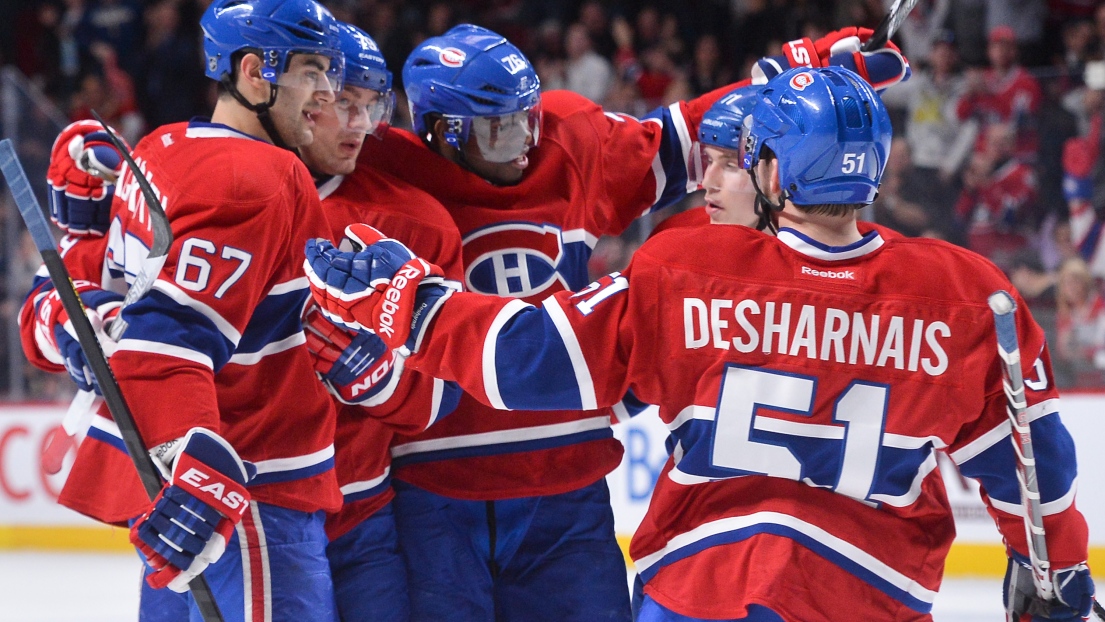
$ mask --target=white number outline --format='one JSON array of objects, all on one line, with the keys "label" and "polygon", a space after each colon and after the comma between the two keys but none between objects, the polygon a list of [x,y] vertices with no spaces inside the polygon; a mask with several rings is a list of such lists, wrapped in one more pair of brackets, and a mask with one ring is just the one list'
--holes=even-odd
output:
[{"label": "white number outline", "polygon": [[[752,440],[752,431],[756,426],[757,411],[762,407],[812,418],[818,382],[817,378],[756,367],[727,364],[724,370],[715,414],[710,453],[711,466],[723,470],[738,471],[742,474],[759,474],[815,484],[802,478],[802,463],[789,448],[781,444]],[[842,439],[841,464],[836,483],[829,489],[866,502],[871,494],[878,468],[886,415],[889,405],[889,385],[854,379],[833,403],[833,421],[844,424],[843,429],[817,424],[796,424],[809,426],[813,437]],[[787,434],[779,429],[773,429],[775,433]],[[772,417],[763,418],[782,421]]]},{"label": "white number outline", "polygon": [[845,174],[851,174],[854,172],[862,175],[866,153],[847,153],[843,157],[841,172]]},{"label": "white number outline", "polygon": [[613,281],[605,286],[601,285],[601,281],[594,281],[585,288],[572,296],[573,298],[580,297],[584,297],[594,293],[594,295],[580,302],[575,305],[582,315],[586,316],[593,312],[595,307],[602,302],[620,291],[627,290],[629,286],[628,280],[618,272],[614,272],[609,275]]},{"label": "white number outline", "polygon": [[[213,242],[200,238],[189,238],[183,242],[174,279],[179,286],[190,291],[199,292],[207,289],[212,267],[210,261],[193,253],[198,249],[209,255],[216,255],[217,247]],[[246,251],[230,246],[224,246],[220,256],[224,259],[238,261],[239,264],[231,275],[219,287],[213,296],[217,299],[221,299],[230,287],[242,278],[252,259],[252,255]],[[195,279],[188,279],[188,267],[195,267],[199,272]]]}]

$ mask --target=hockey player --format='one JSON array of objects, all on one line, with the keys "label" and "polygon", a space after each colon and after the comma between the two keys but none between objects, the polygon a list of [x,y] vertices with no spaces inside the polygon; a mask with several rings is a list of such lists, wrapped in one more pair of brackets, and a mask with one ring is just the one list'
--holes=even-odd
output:
[{"label": "hockey player", "polygon": [[733,224],[755,227],[761,230],[775,227],[768,211],[762,210],[756,201],[756,194],[750,177],[741,165],[739,146],[744,118],[755,103],[760,86],[750,85],[735,89],[720,99],[707,110],[699,124],[698,139],[692,146],[689,161],[689,182],[705,192],[705,205],[668,217],[657,225],[651,235],[676,227],[695,226],[706,224]]},{"label": "hockey player", "polygon": [[[403,77],[415,132],[389,131],[382,142],[366,141],[363,157],[389,173],[430,193],[448,209],[462,235],[466,290],[536,302],[556,292],[583,288],[588,280],[587,261],[600,235],[621,233],[635,218],[678,200],[688,191],[687,154],[702,114],[734,85],[655,111],[642,120],[603,111],[599,106],[569,91],[540,92],[537,74],[521,51],[499,35],[474,25],[460,25],[419,45],[406,60]],[[402,547],[410,570],[414,619],[484,620],[498,615],[546,617],[550,619],[627,620],[629,612],[625,586],[618,578],[624,560],[616,544],[605,476],[619,464],[623,448],[611,435],[611,410],[588,408],[518,414],[496,412],[465,396],[454,414],[420,436],[398,438],[393,448],[397,519]],[[856,62],[859,38],[854,28],[815,43],[804,39],[787,45],[802,52],[781,61],[809,63]],[[908,67],[894,50],[862,58],[881,82],[902,79]],[[452,519],[443,524],[437,517],[442,511]],[[620,404],[618,417],[629,415]]]},{"label": "hockey player", "polygon": [[[125,169],[114,195],[107,236],[66,242],[66,261],[98,319],[129,322],[110,362],[145,441],[166,479],[166,486],[153,504],[145,497],[113,421],[97,416],[60,497],[61,503],[106,523],[133,524],[131,538],[147,563],[146,585],[166,589],[143,593],[142,619],[183,619],[191,600],[171,597],[203,570],[226,620],[336,620],[325,548],[324,512],[337,510],[342,500],[333,469],[335,412],[325,388],[317,382],[299,318],[308,294],[298,247],[306,239],[331,234],[309,173],[291,150],[313,140],[314,118],[340,87],[342,68],[333,16],[314,0],[216,0],[201,17],[207,75],[221,84],[211,122],[196,121],[159,127],[137,145],[134,155],[168,211],[175,240],[148,294],[118,314],[119,296],[145,268],[152,234],[134,171]],[[34,364],[80,371],[84,365],[49,281],[37,283],[22,312],[25,351]],[[91,170],[82,157],[101,144],[77,144],[67,179],[78,191],[95,184],[74,182],[78,171]],[[60,140],[67,144],[90,129],[72,126]]]},{"label": "hockey player", "polygon": [[[456,386],[412,371],[402,373],[402,361],[375,336],[337,327],[311,307],[305,319],[308,349],[315,355],[316,369],[336,400],[338,419],[334,462],[343,497],[342,510],[327,517],[326,526],[330,543],[327,548],[339,616],[343,622],[406,622],[410,609],[405,566],[400,556],[391,499],[389,444],[396,430],[417,434],[455,408],[460,392]],[[300,148],[301,157],[315,178],[334,239],[341,239],[346,224],[364,222],[386,231],[425,258],[442,267],[458,288],[461,277],[459,234],[441,204],[427,194],[374,169],[371,162],[357,159],[366,136],[380,137],[387,130],[393,106],[392,76],[373,38],[358,28],[343,23],[338,30],[346,68],[343,90],[315,116],[315,141]]]},{"label": "hockey player", "polygon": [[615,403],[627,389],[659,406],[673,449],[630,550],[647,594],[639,621],[736,620],[751,621],[928,620],[955,528],[935,459],[937,450],[950,456],[964,475],[977,479],[1010,555],[1005,588],[1010,620],[1030,611],[1046,619],[1085,619],[1095,590],[1087,566],[1087,526],[1074,504],[1075,461],[1072,440],[1061,422],[1044,334],[1016,295],[1028,410],[1056,597],[1041,603],[1030,579],[1016,465],[988,296],[1012,285],[992,263],[969,251],[935,240],[862,234],[855,213],[874,199],[890,147],[890,120],[878,96],[856,75],[842,68],[792,69],[769,81],[751,115],[743,163],[754,172],[764,200],[780,211],[777,238],[746,227],[699,227],[669,231],[642,245],[624,274],[610,274],[577,294],[561,292],[538,306],[463,293],[451,295],[435,284],[413,289],[401,270],[382,294],[361,295],[403,260],[381,246],[341,255],[326,242],[308,244],[308,263],[314,271],[312,293],[330,314],[354,325],[397,328],[392,338],[415,350],[407,365],[460,383],[472,396],[501,408],[602,406]]}]

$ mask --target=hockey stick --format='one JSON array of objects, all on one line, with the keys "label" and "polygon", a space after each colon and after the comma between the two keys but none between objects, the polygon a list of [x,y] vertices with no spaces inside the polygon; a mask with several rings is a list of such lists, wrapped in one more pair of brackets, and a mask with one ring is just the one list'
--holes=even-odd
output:
[{"label": "hockey stick", "polygon": [[[162,485],[159,473],[137,429],[131,412],[116,381],[64,263],[57,249],[46,218],[41,210],[16,154],[11,139],[0,140],[0,171],[8,185],[21,215],[42,258],[76,333],[82,350],[95,377],[114,420],[119,428],[129,455],[134,463],[143,486],[151,500],[160,492]],[[222,622],[223,618],[204,578],[201,574],[193,579],[190,585],[193,597],[205,622]]]},{"label": "hockey stick", "polygon": [[[132,285],[128,289],[121,306],[120,311],[148,293],[165,262],[174,238],[162,205],[142,172],[129,154],[127,147],[94,109],[92,114],[102,127],[114,146],[122,155],[140,187],[150,215],[152,238],[152,243],[146,260]],[[52,474],[61,470],[65,456],[78,445],[77,438],[87,430],[88,414],[99,406],[94,392],[81,390],[77,393],[62,421],[62,429],[51,434],[44,445],[42,452],[42,464],[45,471]],[[108,336],[114,341],[118,341],[128,324],[119,313],[108,330]]]},{"label": "hockey stick", "polygon": [[896,0],[868,40],[861,48],[862,53],[884,48],[889,40],[898,30],[905,19],[918,2],[920,0]]},{"label": "hockey stick", "polygon": [[[1011,438],[1017,458],[1017,471],[1022,501],[1025,511],[1025,527],[1035,587],[1038,595],[1042,600],[1049,601],[1055,597],[1050,570],[1050,563],[1047,551],[1030,426],[1025,410],[1026,403],[1015,317],[1016,304],[1010,293],[999,289],[988,297],[988,304],[993,314],[998,344],[998,354],[1002,363],[1003,385],[1007,400],[1007,412],[1012,428]],[[1095,599],[1091,618],[1105,622],[1105,610]]]}]

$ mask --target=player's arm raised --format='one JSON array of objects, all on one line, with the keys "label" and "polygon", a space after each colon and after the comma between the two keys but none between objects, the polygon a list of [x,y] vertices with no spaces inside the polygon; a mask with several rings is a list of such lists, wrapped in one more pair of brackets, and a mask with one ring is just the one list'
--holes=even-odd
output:
[{"label": "player's arm raised", "polygon": [[[607,214],[596,214],[595,218],[608,219],[598,225],[608,234],[619,234],[637,217],[672,204],[697,188],[697,184],[688,179],[688,168],[692,144],[698,135],[698,126],[706,112],[720,99],[737,88],[763,84],[772,76],[793,67],[842,66],[857,72],[880,90],[907,79],[910,74],[909,64],[892,43],[882,50],[861,53],[860,48],[874,33],[870,29],[849,27],[831,33],[815,41],[807,38],[784,43],[779,55],[766,57],[758,62],[751,78],[732,83],[690,100],[677,102],[651,111],[639,120],[629,115],[610,113],[601,114],[601,109],[581,98],[580,110],[590,118],[592,127],[602,145],[601,153],[580,170],[602,175],[593,185],[603,188],[607,205],[611,206]],[[571,96],[552,92],[549,96]],[[588,104],[599,112],[587,111]]]}]

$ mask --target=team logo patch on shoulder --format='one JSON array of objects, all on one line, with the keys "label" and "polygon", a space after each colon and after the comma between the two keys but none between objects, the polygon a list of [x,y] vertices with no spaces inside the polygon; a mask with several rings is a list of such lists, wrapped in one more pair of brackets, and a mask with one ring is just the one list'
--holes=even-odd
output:
[{"label": "team logo patch on shoulder", "polygon": [[793,76],[790,81],[790,85],[794,90],[802,91],[813,83],[814,79],[812,73],[808,72],[802,72]]},{"label": "team logo patch on shoulder", "polygon": [[466,59],[466,53],[459,49],[454,47],[448,47],[440,50],[439,55],[440,62],[445,66],[454,68],[461,67]]}]

